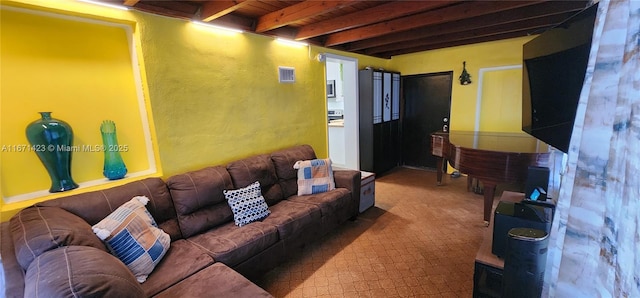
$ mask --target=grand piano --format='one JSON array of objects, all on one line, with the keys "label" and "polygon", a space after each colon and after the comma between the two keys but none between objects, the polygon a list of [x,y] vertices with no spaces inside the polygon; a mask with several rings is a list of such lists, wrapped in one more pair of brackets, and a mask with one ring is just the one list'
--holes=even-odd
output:
[{"label": "grand piano", "polygon": [[[481,132],[471,131],[451,131],[449,132],[436,132],[431,135],[432,154],[438,157],[437,168],[437,182],[439,186],[442,182],[442,176],[448,161],[452,167],[474,179],[480,181],[484,187],[483,191],[484,199],[484,211],[483,218],[487,226],[491,218],[491,213],[496,186],[503,183],[523,183],[526,179],[529,166],[548,166],[549,158],[549,150],[548,145],[524,133]],[[468,190],[471,190],[472,179],[468,179]]]}]

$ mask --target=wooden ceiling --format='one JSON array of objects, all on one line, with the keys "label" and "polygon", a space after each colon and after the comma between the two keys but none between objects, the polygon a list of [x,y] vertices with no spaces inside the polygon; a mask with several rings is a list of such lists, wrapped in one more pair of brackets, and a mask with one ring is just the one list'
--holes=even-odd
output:
[{"label": "wooden ceiling", "polygon": [[559,23],[586,7],[589,0],[551,1],[515,1],[511,0],[491,1],[482,0],[474,1],[421,1],[417,0],[379,1],[346,0],[334,1],[309,0],[303,1],[259,0],[174,1],[120,0],[98,0],[105,2],[122,4],[138,10],[163,15],[201,21],[260,34],[283,37],[338,50],[386,58],[398,55],[448,47],[538,34]]}]

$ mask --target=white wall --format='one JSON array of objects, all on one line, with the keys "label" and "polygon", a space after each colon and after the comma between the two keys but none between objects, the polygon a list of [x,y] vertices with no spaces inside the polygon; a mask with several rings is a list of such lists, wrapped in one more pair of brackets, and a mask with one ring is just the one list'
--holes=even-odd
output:
[{"label": "white wall", "polygon": [[336,98],[327,98],[328,109],[344,109],[344,101],[343,80],[340,71],[341,63],[334,61],[329,61],[329,59],[326,63],[327,80],[335,80],[336,84],[335,86],[336,92]]}]

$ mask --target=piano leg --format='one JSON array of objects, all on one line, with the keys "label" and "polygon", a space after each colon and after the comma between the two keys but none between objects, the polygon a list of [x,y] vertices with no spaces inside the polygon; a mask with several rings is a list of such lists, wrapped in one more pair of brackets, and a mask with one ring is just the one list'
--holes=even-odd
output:
[{"label": "piano leg", "polygon": [[483,187],[480,186],[480,182],[478,179],[471,177],[473,176],[468,175],[467,186],[467,191],[472,191],[476,194],[482,195],[483,193]]},{"label": "piano leg", "polygon": [[437,170],[437,185],[441,185],[442,183],[443,171],[444,171],[443,167],[447,164],[444,162],[444,158],[440,157],[438,157],[437,160],[437,166],[436,164]]},{"label": "piano leg", "polygon": [[491,219],[491,211],[493,206],[493,202],[496,188],[496,183],[486,182],[483,181],[484,189],[484,208],[483,212],[484,222],[485,226],[489,226],[489,223]]}]

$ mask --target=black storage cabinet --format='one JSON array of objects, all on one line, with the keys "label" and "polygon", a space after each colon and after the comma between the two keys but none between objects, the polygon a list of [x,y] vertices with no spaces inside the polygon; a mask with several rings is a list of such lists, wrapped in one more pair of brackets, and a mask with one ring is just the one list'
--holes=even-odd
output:
[{"label": "black storage cabinet", "polygon": [[359,70],[359,125],[360,169],[364,171],[373,172],[379,175],[399,165],[401,148],[400,102],[400,73],[369,69]]}]

